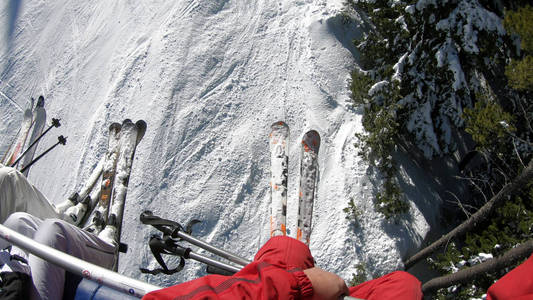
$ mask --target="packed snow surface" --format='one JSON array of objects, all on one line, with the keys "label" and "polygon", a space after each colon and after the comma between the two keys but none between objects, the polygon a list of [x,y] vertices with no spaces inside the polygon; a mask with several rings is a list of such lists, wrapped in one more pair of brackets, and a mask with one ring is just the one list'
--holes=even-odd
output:
[{"label": "packed snow surface", "polygon": [[[130,249],[120,257],[120,273],[165,286],[204,275],[204,265],[189,261],[184,271],[172,276],[140,274],[138,267],[157,267],[146,243],[155,229],[141,224],[138,217],[143,210],[151,210],[156,215],[186,224],[191,219],[203,221],[194,227],[193,235],[249,259],[268,238],[270,161],[268,139],[271,123],[282,120],[290,126],[288,212],[288,226],[291,236],[295,236],[300,139],[307,130],[314,129],[321,134],[322,144],[319,154],[319,174],[310,247],[318,266],[337,273],[348,280],[358,264],[364,264],[368,273],[376,276],[402,267],[402,258],[414,252],[434,222],[431,212],[438,198],[413,165],[402,164],[402,180],[411,204],[410,214],[392,223],[374,211],[373,199],[380,182],[379,178],[357,154],[354,133],[362,131],[360,111],[350,106],[347,86],[350,72],[355,64],[351,40],[359,35],[358,20],[347,24],[340,15],[343,1],[307,0],[270,1],[262,0],[238,1],[231,0],[127,1],[7,0],[0,3],[0,28],[2,35],[0,46],[0,154],[7,150],[19,127],[31,97],[45,96],[48,117],[61,118],[62,127],[52,130],[40,144],[37,153],[54,144],[61,133],[68,137],[67,145],[57,148],[31,168],[29,178],[54,204],[63,201],[71,192],[81,189],[105,152],[109,125],[127,118],[148,122],[146,134],[137,149],[127,195],[122,238]],[[351,198],[363,212],[356,224],[347,219],[343,211]]]}]

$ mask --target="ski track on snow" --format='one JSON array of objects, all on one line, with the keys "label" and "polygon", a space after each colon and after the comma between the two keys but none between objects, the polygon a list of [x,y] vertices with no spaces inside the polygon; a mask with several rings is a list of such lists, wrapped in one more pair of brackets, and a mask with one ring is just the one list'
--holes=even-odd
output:
[{"label": "ski track on snow", "polygon": [[[300,139],[307,130],[316,129],[322,136],[322,146],[319,153],[319,183],[314,211],[311,249],[319,266],[350,279],[356,265],[362,261],[373,276],[400,268],[402,255],[421,242],[429,227],[422,216],[413,228],[385,224],[382,216],[374,212],[372,201],[376,188],[367,164],[356,155],[354,132],[362,131],[360,114],[349,106],[348,77],[354,62],[350,50],[344,47],[358,30],[344,28],[336,17],[342,8],[340,0],[247,1],[213,0],[110,2],[101,0],[76,2],[58,0],[54,2],[24,1],[9,48],[0,43],[1,91],[2,138],[0,150],[6,149],[21,119],[20,108],[7,101],[8,97],[23,107],[30,96],[46,95],[48,116],[61,118],[64,125],[41,142],[37,154],[53,142],[60,133],[69,137],[67,145],[51,153],[32,168],[30,179],[51,200],[59,202],[82,186],[105,151],[109,124],[127,119],[147,121],[147,132],[137,149],[127,196],[122,238],[129,246],[128,254],[121,254],[119,272],[160,285],[169,285],[203,275],[205,270],[200,263],[188,262],[184,271],[174,276],[151,276],[139,274],[138,267],[156,267],[147,244],[153,229],[139,223],[139,214],[147,208],[156,214],[185,224],[192,219],[203,220],[195,228],[194,235],[216,245],[250,258],[267,239],[269,206],[268,182],[269,172],[268,133],[273,122],[283,120],[290,126],[288,220],[291,235],[295,236]],[[364,212],[358,229],[346,220],[343,210],[351,197]],[[5,25],[6,15],[0,14],[0,22]],[[346,34],[345,40],[339,40],[339,33]],[[175,265],[176,259],[170,258],[169,266]],[[421,216],[415,208],[412,214]]]}]

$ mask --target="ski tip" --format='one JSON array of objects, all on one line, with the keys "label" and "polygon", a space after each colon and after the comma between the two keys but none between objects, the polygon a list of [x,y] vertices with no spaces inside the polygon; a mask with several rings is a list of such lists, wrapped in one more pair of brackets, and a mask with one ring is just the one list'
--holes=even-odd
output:
[{"label": "ski tip", "polygon": [[276,121],[278,122],[274,122],[271,126],[272,128],[277,127],[277,128],[281,127],[285,127],[288,128],[288,126],[285,122],[281,121]]},{"label": "ski tip", "polygon": [[36,107],[44,107],[44,103],[45,101],[44,96],[40,95],[42,96],[39,96]]},{"label": "ski tip", "polygon": [[145,131],[147,127],[147,123],[143,120],[139,120],[135,123],[136,125],[136,127],[140,130],[141,130]]},{"label": "ski tip", "polygon": [[109,130],[112,131],[119,131],[121,128],[121,124],[119,123],[115,122],[113,123],[109,126]]},{"label": "ski tip", "polygon": [[129,124],[133,124],[132,120],[130,119],[124,119],[122,123],[122,126],[129,125]]},{"label": "ski tip", "polygon": [[[277,121],[271,125],[271,131],[274,132],[285,132],[288,136],[289,131],[289,127],[285,122],[281,121]],[[272,136],[272,133],[271,134]]]},{"label": "ski tip", "polygon": [[121,132],[128,132],[133,130],[137,131],[137,128],[135,123],[133,123],[131,119],[125,119],[122,123],[121,128]]},{"label": "ski tip", "polygon": [[147,127],[147,123],[143,120],[138,120],[135,124],[137,128],[137,145],[139,142],[143,137],[146,131]]},{"label": "ski tip", "polygon": [[319,133],[315,130],[311,130],[307,132],[303,135],[302,142],[302,147],[303,145],[305,151],[307,152],[307,151],[311,150],[314,152],[318,152],[320,146],[321,140]]},{"label": "ski tip", "polygon": [[304,137],[308,137],[307,136],[311,137],[315,137],[319,139],[320,139],[320,137],[319,133],[315,130],[311,130],[307,131],[304,135]]}]

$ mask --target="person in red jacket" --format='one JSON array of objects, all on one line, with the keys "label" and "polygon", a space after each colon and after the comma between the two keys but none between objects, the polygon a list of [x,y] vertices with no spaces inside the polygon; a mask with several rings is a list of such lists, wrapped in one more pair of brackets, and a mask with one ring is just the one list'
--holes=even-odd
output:
[{"label": "person in red jacket", "polygon": [[529,300],[533,299],[533,254],[526,261],[511,271],[501,278],[488,289],[487,296],[487,300],[505,300],[509,299],[518,300]]},{"label": "person in red jacket", "polygon": [[312,299],[336,300],[345,294],[356,298],[369,300],[378,299],[413,300],[422,299],[421,284],[415,277],[405,272],[397,271],[354,287],[348,288],[343,280],[337,275],[315,267],[313,258],[307,245],[295,239],[284,236],[277,236],[270,239],[259,251],[255,256],[254,261],[232,276],[210,275],[177,285],[152,292],[142,298],[146,300],[163,299],[287,299]]},{"label": "person in red jacket", "polygon": [[[308,247],[300,241],[284,236],[278,236],[270,239],[259,251],[255,256],[254,261],[232,276],[210,275],[181,284],[148,293],[143,299],[151,300],[158,299],[192,299],[318,299],[338,299],[345,294],[358,299],[372,300],[377,299],[414,300],[422,299],[421,283],[418,279],[408,273],[401,271],[393,272],[376,279],[368,281],[354,287],[348,288],[343,280],[335,274],[323,270],[314,266],[314,260]],[[487,292],[487,300],[520,300],[533,299],[533,254],[526,261],[511,271],[491,286]]]}]

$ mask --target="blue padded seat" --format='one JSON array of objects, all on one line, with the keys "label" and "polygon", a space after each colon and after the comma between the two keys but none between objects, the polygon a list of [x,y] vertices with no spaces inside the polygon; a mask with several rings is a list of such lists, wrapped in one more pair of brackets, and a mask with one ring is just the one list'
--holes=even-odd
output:
[{"label": "blue padded seat", "polygon": [[133,300],[133,299],[138,300],[139,298],[108,287],[97,283],[91,280],[86,279],[82,279],[75,290],[75,294],[73,299],[78,300],[116,300],[120,299]]}]

